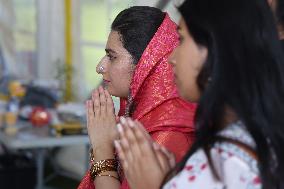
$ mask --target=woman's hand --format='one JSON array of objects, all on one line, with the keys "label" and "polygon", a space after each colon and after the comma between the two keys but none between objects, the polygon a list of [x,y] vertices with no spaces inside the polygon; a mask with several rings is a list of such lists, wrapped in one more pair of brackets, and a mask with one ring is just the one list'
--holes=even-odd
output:
[{"label": "woman's hand", "polygon": [[[114,107],[113,102],[111,96],[107,90],[104,90],[100,85],[99,89],[93,91],[92,95],[92,99],[87,101],[87,124],[88,132],[95,156],[98,154],[104,155],[103,151],[109,154],[113,154],[114,149],[113,146],[113,142],[117,136],[116,123],[116,117],[114,111]],[[104,157],[107,158],[109,157]]]},{"label": "woman's hand", "polygon": [[118,129],[120,136],[120,141],[115,141],[115,146],[117,151],[124,170],[125,175],[131,188],[139,189],[143,189],[147,188],[152,189],[159,189],[164,178],[169,171],[175,164],[174,156],[170,153],[164,148],[153,142],[151,138],[140,123],[132,120],[128,118],[127,119],[121,118],[121,124],[118,124]]}]

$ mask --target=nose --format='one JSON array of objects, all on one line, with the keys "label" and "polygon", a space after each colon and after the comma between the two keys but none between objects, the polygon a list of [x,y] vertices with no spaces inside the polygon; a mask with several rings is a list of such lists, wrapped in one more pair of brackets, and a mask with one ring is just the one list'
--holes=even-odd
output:
[{"label": "nose", "polygon": [[106,71],[106,60],[104,56],[100,61],[96,68],[96,72],[99,74],[104,74]]},{"label": "nose", "polygon": [[168,63],[172,65],[175,65],[176,64],[175,53],[176,50],[174,50],[170,55],[168,59]]}]

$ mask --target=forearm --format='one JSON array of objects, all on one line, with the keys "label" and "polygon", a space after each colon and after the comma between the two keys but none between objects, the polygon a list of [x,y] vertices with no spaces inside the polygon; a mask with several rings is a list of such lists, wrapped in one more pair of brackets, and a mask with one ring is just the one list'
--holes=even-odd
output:
[{"label": "forearm", "polygon": [[117,178],[118,177],[117,173],[115,174],[112,172],[105,172],[102,174],[107,175],[111,175],[111,176],[105,176],[96,177],[95,181],[94,182],[94,183],[96,187],[96,189],[119,189],[120,187],[120,182],[116,179],[112,177],[110,177],[113,176]]},{"label": "forearm", "polygon": [[[94,182],[96,189],[119,189],[120,187],[120,183],[118,179],[115,178],[119,178],[118,173],[115,171],[106,171],[100,174],[102,176],[97,176],[94,180]],[[101,160],[110,159],[114,159],[115,157],[113,148],[106,148],[106,147],[102,149],[96,149],[94,152],[94,162],[97,162]]]}]

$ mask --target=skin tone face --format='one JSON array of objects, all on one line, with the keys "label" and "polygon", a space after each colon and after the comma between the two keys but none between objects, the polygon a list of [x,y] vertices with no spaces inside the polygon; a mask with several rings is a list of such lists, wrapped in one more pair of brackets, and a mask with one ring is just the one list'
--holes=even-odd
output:
[{"label": "skin tone face", "polygon": [[[133,64],[133,60],[129,52],[124,48],[120,38],[120,34],[116,31],[112,31],[109,35],[105,50],[106,54],[101,60],[97,67],[97,73],[102,74],[105,87],[109,92],[112,96],[122,97],[126,98],[128,95],[131,81],[135,65]],[[101,66],[104,68],[102,72],[99,68]]]},{"label": "skin tone face", "polygon": [[197,84],[197,78],[205,61],[207,57],[208,51],[205,47],[198,45],[194,40],[190,34],[187,28],[185,21],[181,19],[179,24],[178,31],[180,38],[180,42],[178,47],[174,51],[171,55],[169,59],[169,63],[173,65],[175,76],[175,81],[179,90],[181,96],[189,101],[193,102],[197,102],[200,97],[200,91]]}]

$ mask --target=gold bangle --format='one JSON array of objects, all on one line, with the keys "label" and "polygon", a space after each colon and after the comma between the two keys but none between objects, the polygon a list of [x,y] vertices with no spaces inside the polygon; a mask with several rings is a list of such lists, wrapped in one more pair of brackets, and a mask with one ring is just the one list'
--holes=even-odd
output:
[{"label": "gold bangle", "polygon": [[100,174],[107,171],[115,171],[116,173],[118,165],[118,164],[117,160],[113,159],[106,159],[104,160],[103,160],[96,162],[92,164],[90,170],[90,174],[93,180]]},{"label": "gold bangle", "polygon": [[98,174],[97,177],[104,177],[102,176],[110,177],[114,178],[120,182],[119,178],[112,175],[107,174],[109,175],[104,175]]}]

